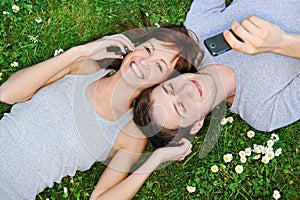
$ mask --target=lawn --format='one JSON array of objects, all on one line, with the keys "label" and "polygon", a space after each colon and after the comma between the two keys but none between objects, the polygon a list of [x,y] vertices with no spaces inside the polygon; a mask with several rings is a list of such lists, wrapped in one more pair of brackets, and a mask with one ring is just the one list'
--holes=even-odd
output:
[{"label": "lawn", "polygon": [[[155,171],[149,178],[136,195],[134,199],[248,199],[273,199],[274,190],[280,191],[281,199],[300,199],[300,158],[299,154],[300,144],[300,121],[270,133],[256,131],[249,126],[235,114],[230,113],[226,107],[222,106],[217,108],[215,113],[209,116],[203,129],[193,142],[193,151],[183,162],[167,163]],[[12,74],[18,70],[52,57],[56,50],[62,49],[66,50],[70,47],[88,42],[105,35],[119,33],[125,30],[119,23],[134,24],[142,27],[141,13],[147,15],[151,24],[155,26],[165,24],[182,24],[192,1],[188,0],[94,0],[75,0],[71,1],[63,0],[14,0],[1,0],[0,43],[0,85]],[[85,172],[79,172],[73,177],[66,177],[60,183],[38,195],[36,199],[88,199],[105,165],[97,162],[91,169]],[[206,157],[201,157],[202,153],[201,147],[206,133],[211,131],[220,135],[212,151]],[[9,111],[10,106],[0,102],[0,116]],[[149,152],[153,149],[149,144],[145,151]]]}]

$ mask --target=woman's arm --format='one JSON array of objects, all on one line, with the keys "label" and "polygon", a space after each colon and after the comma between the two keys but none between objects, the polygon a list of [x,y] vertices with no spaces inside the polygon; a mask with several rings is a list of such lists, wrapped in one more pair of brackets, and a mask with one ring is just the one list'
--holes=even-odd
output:
[{"label": "woman's arm", "polygon": [[111,200],[116,199],[120,200],[121,199],[129,199],[133,198],[133,197],[149,176],[161,163],[168,161],[183,160],[191,151],[192,146],[189,140],[183,139],[179,142],[181,146],[175,147],[167,147],[158,149],[155,151],[153,153],[144,164],[140,167],[132,174],[122,181],[103,193],[99,196],[91,196],[91,200],[97,199],[98,200],[103,199],[107,199]]},{"label": "woman's arm", "polygon": [[73,62],[81,58],[78,47],[76,47],[69,50],[58,56],[29,67],[23,69],[18,71],[11,76],[8,80],[1,85],[0,90],[0,101],[5,102],[11,104],[27,100],[40,88],[46,84],[52,77],[57,77],[57,78],[61,77],[66,74],[71,70],[67,67]]},{"label": "woman's arm", "polygon": [[96,199],[104,193],[126,178],[131,168],[136,162],[139,158],[143,152],[148,140],[137,128],[132,121],[126,125],[122,130],[117,139],[115,145],[119,150],[115,154],[102,174],[93,192],[92,191],[91,199]]},{"label": "woman's arm", "polygon": [[285,32],[276,25],[264,20],[254,16],[251,16],[239,23],[234,20],[231,24],[231,28],[244,42],[237,40],[230,31],[224,31],[224,36],[226,40],[233,49],[244,53],[252,55],[266,52],[270,52],[287,56],[298,58],[300,58],[300,34],[293,34]]},{"label": "woman's arm", "polygon": [[100,39],[90,43],[72,48],[56,57],[47,60],[27,68],[18,71],[11,76],[6,82],[1,85],[0,90],[0,101],[5,102],[11,104],[18,102],[25,101],[31,98],[40,88],[57,80],[70,73],[75,73],[80,69],[82,58],[89,58],[95,60],[97,60],[108,57],[111,58],[120,58],[122,55],[117,55],[113,52],[107,52],[106,47],[112,46],[116,46],[120,47],[122,51],[125,51],[123,46],[127,46],[130,50],[133,50],[133,45],[129,39],[122,34],[118,34],[111,36],[106,36]]}]

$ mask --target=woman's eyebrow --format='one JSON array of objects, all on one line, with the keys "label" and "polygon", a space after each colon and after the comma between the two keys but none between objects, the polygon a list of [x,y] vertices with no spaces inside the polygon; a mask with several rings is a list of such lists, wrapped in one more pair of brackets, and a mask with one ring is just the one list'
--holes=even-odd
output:
[{"label": "woman's eyebrow", "polygon": [[167,68],[168,66],[167,62],[163,59],[160,59],[164,64]]},{"label": "woman's eyebrow", "polygon": [[[152,42],[149,42],[150,45],[152,49],[152,51],[155,51],[156,49]],[[168,66],[167,62],[163,59],[161,57],[160,61],[162,61],[167,68]]]},{"label": "woman's eyebrow", "polygon": [[149,42],[150,45],[153,50],[155,50],[155,48],[152,42]]}]

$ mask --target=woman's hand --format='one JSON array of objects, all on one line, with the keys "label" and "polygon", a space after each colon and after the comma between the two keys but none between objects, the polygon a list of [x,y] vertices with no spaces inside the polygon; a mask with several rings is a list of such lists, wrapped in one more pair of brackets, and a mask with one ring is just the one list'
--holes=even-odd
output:
[{"label": "woman's hand", "polygon": [[161,163],[168,161],[179,161],[184,159],[187,155],[191,153],[191,151],[192,145],[190,141],[184,138],[183,138],[177,143],[181,145],[180,146],[172,147],[166,147],[160,148],[156,150],[153,152],[153,156]]},{"label": "woman's hand", "polygon": [[237,40],[231,32],[227,30],[223,33],[226,40],[233,49],[247,54],[253,55],[265,52],[271,52],[276,53],[281,47],[285,37],[287,33],[282,30],[276,25],[264,20],[254,16],[251,16],[244,20],[240,24],[234,20],[231,24],[231,28],[235,34],[239,36],[244,42]]},{"label": "woman's hand", "polygon": [[109,52],[107,51],[107,47],[111,47],[111,46],[120,48],[122,53],[125,54],[126,52],[125,47],[127,47],[131,52],[135,48],[131,41],[124,35],[122,34],[117,34],[109,36],[105,36],[95,41],[79,46],[84,56],[90,58],[94,60],[99,60],[105,58],[122,58],[122,54],[117,54],[113,51],[114,52]]}]

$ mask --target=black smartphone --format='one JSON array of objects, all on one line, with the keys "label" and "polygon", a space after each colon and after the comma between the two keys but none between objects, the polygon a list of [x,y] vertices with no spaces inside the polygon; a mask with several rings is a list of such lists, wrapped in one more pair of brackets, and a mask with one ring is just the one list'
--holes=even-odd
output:
[{"label": "black smartphone", "polygon": [[129,49],[127,46],[124,46],[125,52],[125,54],[122,52],[120,48],[121,47],[114,46],[111,46],[107,47],[107,52],[115,52],[116,55],[125,55],[126,54],[129,53],[130,50]]},{"label": "black smartphone", "polygon": [[[223,53],[232,49],[226,41],[223,35],[223,33],[220,33],[216,35],[211,37],[204,40],[204,43],[206,47],[212,56],[217,56]],[[230,29],[230,30],[233,34],[239,41],[243,42],[244,41],[240,38]]]}]

